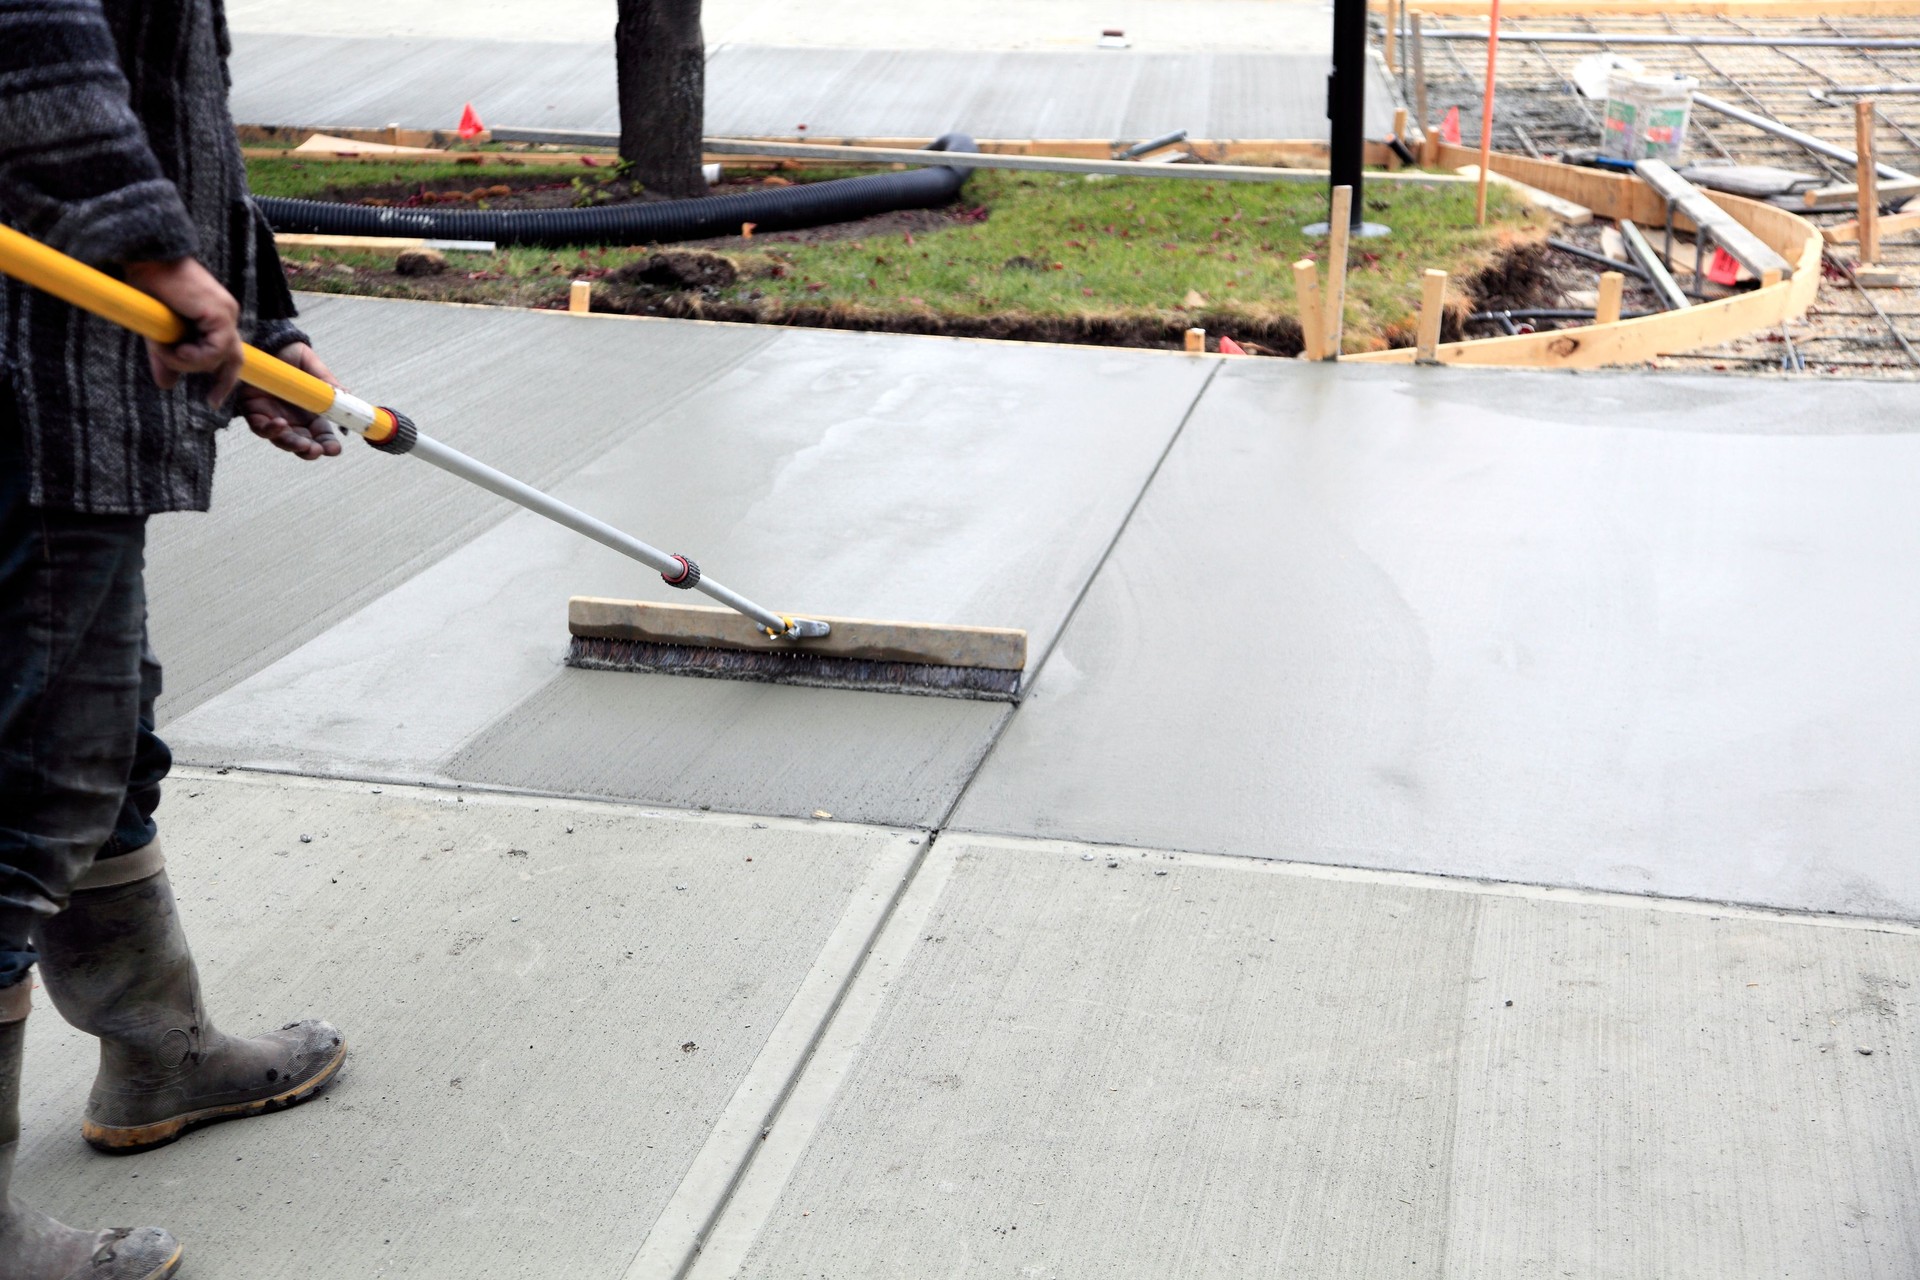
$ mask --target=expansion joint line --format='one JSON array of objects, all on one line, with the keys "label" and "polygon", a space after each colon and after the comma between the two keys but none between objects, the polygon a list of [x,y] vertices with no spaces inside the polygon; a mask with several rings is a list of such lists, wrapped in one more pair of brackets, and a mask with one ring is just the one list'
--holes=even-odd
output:
[{"label": "expansion joint line", "polygon": [[[1134,517],[1218,374],[1224,361],[1216,361],[1192,399],[1136,494],[1116,529],[1033,668],[1033,676],[1026,683],[1029,690],[1035,687],[1053,653],[1062,640],[1130,525]],[[1019,713],[1019,703],[1003,718],[960,789],[933,829],[942,832],[952,820],[1010,724]]]},{"label": "expansion joint line", "polygon": [[626,1272],[626,1280],[684,1280],[698,1262],[715,1229],[721,1224],[798,1086],[811,1068],[826,1036],[830,1033],[851,991],[855,990],[877,946],[890,929],[902,901],[925,866],[938,837],[934,831],[923,832],[918,850],[858,948],[857,958],[848,965],[824,1011],[815,1018],[803,1051],[798,1054],[758,1123],[757,1139],[733,1169],[722,1191],[714,1199],[673,1270],[657,1267],[646,1246]]}]

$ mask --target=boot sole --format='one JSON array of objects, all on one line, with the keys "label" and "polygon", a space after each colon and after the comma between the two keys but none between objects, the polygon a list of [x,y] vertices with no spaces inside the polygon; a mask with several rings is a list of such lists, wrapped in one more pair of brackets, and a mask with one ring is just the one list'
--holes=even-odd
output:
[{"label": "boot sole", "polygon": [[158,1268],[148,1274],[143,1280],[166,1280],[175,1275],[179,1268],[184,1252],[183,1247],[177,1247],[169,1259]]},{"label": "boot sole", "polygon": [[[207,1108],[141,1126],[113,1126],[100,1124],[90,1119],[83,1121],[83,1137],[94,1149],[113,1154],[133,1154],[169,1144],[193,1129],[220,1122],[250,1117],[289,1108],[311,1099],[332,1082],[346,1059],[347,1045],[343,1039],[334,1057],[319,1071],[291,1089],[266,1097],[245,1102]],[[154,1280],[173,1274],[170,1269],[154,1273]],[[177,1256],[169,1267],[178,1266]]]}]

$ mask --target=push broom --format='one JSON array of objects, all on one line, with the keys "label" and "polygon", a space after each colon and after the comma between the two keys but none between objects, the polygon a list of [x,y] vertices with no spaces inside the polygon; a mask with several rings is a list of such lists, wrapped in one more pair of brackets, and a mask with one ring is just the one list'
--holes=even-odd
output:
[{"label": "push broom", "polygon": [[[383,452],[421,459],[657,570],[669,586],[703,593],[724,607],[576,597],[569,602],[570,665],[591,669],[659,672],[757,681],[1011,701],[1019,697],[1027,640],[1023,630],[789,615],[768,610],[705,575],[692,558],[662,551],[421,433],[405,414],[367,402],[248,344],[240,379],[248,384],[324,418]],[[174,343],[186,336],[186,324],[157,299],[13,230],[0,225],[0,271],[156,342]]]}]

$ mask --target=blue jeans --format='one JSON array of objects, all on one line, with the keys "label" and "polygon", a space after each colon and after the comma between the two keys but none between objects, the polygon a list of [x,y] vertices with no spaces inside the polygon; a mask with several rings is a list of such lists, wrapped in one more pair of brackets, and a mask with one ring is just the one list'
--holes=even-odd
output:
[{"label": "blue jeans", "polygon": [[22,981],[36,958],[30,939],[33,922],[63,909],[76,881],[99,858],[118,857],[148,845],[157,835],[153,817],[171,754],[152,729],[161,671],[146,642],[144,568],[145,518],[95,516],[37,509],[28,503],[28,475],[21,434],[4,390],[0,388],[0,989]]}]

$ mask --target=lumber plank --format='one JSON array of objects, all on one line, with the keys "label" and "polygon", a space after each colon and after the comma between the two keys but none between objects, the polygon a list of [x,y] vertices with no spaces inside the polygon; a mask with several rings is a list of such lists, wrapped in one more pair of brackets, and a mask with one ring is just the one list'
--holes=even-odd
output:
[{"label": "lumber plank", "polygon": [[1852,266],[1851,277],[1856,287],[1863,289],[1872,288],[1900,288],[1905,286],[1905,279],[1898,268],[1867,262],[1863,262]]},{"label": "lumber plank", "polygon": [[[1525,202],[1572,226],[1583,226],[1592,223],[1594,215],[1593,210],[1574,201],[1531,186],[1498,171],[1490,171],[1489,181],[1498,184],[1517,195]],[[1455,170],[1461,176],[1478,180],[1480,169],[1476,163]]]},{"label": "lumber plank", "polygon": [[1858,193],[1858,225],[1859,258],[1866,263],[1878,263],[1880,245],[1878,219],[1877,171],[1875,166],[1873,141],[1874,107],[1871,99],[1863,99],[1855,103],[1856,149],[1858,159],[1856,169],[1856,185]]},{"label": "lumber plank", "polygon": [[1445,291],[1448,275],[1445,270],[1427,269],[1423,274],[1423,298],[1418,318],[1415,361],[1421,364],[1434,364],[1444,313]]},{"label": "lumber plank", "polygon": [[1714,241],[1756,277],[1764,279],[1770,271],[1782,277],[1791,269],[1786,259],[1719,206],[1708,193],[1688,182],[1662,160],[1645,158],[1635,165],[1636,172],[1663,198],[1671,201],[1686,213],[1695,226],[1709,231]]},{"label": "lumber plank", "polygon": [[503,168],[589,167],[612,168],[620,162],[618,156],[611,153],[466,152],[432,149],[406,149],[386,152],[367,150],[311,151],[253,147],[242,147],[243,157],[250,160],[292,160],[304,163],[453,164],[463,166]]},{"label": "lumber plank", "polygon": [[[1876,221],[1881,239],[1920,230],[1920,213],[1903,213],[1880,215]],[[1855,219],[1823,228],[1822,233],[1829,243],[1845,244],[1858,242],[1859,221]]]},{"label": "lumber plank", "polygon": [[1292,264],[1299,318],[1303,334],[1303,355],[1310,360],[1320,360],[1324,353],[1324,313],[1316,263],[1310,259],[1301,259]]},{"label": "lumber plank", "polygon": [[1345,288],[1353,191],[1352,186],[1342,185],[1334,187],[1331,194],[1328,236],[1328,278],[1325,291],[1323,329],[1323,360],[1338,361],[1343,343]]},{"label": "lumber plank", "polygon": [[[1836,184],[1830,186],[1815,188],[1802,192],[1802,206],[1809,211],[1821,211],[1853,207],[1860,201],[1858,184]],[[1876,196],[1882,202],[1906,199],[1920,194],[1920,179],[1905,181],[1878,177],[1876,183]]]},{"label": "lumber plank", "polygon": [[1621,317],[1624,274],[1617,271],[1607,271],[1600,275],[1595,321],[1596,326],[1617,323]]}]

